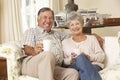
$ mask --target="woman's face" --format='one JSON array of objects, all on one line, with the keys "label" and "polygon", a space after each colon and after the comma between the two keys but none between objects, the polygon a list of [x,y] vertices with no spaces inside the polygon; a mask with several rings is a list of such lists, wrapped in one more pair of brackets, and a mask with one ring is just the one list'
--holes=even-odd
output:
[{"label": "woman's face", "polygon": [[69,25],[70,31],[71,29],[72,34],[77,35],[82,34],[82,30],[83,26],[80,22],[81,21],[75,20],[71,20]]}]

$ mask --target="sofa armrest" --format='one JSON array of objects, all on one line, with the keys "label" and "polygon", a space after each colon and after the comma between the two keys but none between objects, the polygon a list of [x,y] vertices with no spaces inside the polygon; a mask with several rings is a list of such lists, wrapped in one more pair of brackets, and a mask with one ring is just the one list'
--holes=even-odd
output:
[{"label": "sofa armrest", "polygon": [[18,78],[20,75],[21,61],[18,59],[24,54],[23,51],[19,45],[21,43],[17,42],[8,42],[10,43],[5,43],[0,45],[0,57],[3,57],[7,59],[7,70],[8,80],[18,80]]}]

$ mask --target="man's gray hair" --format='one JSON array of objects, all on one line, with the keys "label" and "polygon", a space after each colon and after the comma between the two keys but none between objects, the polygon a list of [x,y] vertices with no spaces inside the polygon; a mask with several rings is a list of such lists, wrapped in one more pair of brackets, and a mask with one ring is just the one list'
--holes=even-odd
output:
[{"label": "man's gray hair", "polygon": [[81,14],[78,12],[72,11],[74,12],[72,12],[68,14],[67,23],[68,28],[70,23],[72,20],[77,20],[83,25],[84,24],[84,20]]}]

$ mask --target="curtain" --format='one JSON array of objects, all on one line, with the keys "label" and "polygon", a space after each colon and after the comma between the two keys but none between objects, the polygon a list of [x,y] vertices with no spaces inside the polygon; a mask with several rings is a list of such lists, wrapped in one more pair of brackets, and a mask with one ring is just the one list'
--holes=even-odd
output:
[{"label": "curtain", "polygon": [[0,33],[1,37],[0,35],[0,43],[11,41],[20,41],[21,39],[22,28],[21,17],[21,13],[20,0],[0,0],[0,31],[1,29]]},{"label": "curtain", "polygon": [[64,1],[62,0],[37,0],[37,12],[40,8],[45,7],[49,7],[53,10],[54,10],[55,13],[57,13],[61,11],[63,6],[62,2]]},{"label": "curtain", "polygon": [[50,1],[52,2],[51,8],[53,9],[55,13],[61,12],[62,11],[63,3],[62,5],[62,0],[54,0]]}]

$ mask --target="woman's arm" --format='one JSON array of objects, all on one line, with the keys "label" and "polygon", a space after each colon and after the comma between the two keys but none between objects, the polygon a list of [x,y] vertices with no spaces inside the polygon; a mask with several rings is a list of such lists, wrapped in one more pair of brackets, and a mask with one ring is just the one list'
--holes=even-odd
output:
[{"label": "woman's arm", "polygon": [[94,50],[94,53],[90,54],[90,60],[92,61],[96,61],[102,63],[103,62],[105,58],[105,54],[103,50],[100,46],[98,41],[93,35],[92,45],[93,45],[92,49]]}]

